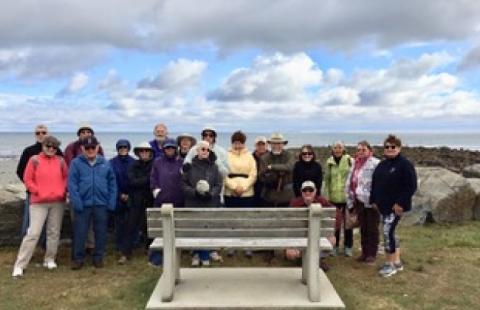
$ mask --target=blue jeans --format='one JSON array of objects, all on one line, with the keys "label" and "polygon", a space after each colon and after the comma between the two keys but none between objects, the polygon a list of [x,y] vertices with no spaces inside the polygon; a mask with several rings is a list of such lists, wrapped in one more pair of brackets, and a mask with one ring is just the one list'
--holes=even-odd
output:
[{"label": "blue jeans", "polygon": [[193,255],[194,255],[198,254],[201,261],[209,260],[210,258],[210,251],[206,250],[195,250],[194,252],[193,250]]},{"label": "blue jeans", "polygon": [[[24,210],[21,231],[21,238],[25,237],[26,234],[30,224],[30,214],[29,210],[30,206],[30,196],[29,192],[26,192],[26,196],[24,204]],[[45,251],[46,248],[46,232],[45,225],[43,225],[42,231],[38,242]]]},{"label": "blue jeans", "polygon": [[74,232],[74,251],[73,260],[77,262],[83,262],[85,258],[85,246],[90,222],[93,217],[93,227],[95,242],[95,247],[93,255],[93,261],[98,262],[103,260],[107,238],[108,215],[107,206],[90,206],[85,208],[80,212],[75,209]]}]

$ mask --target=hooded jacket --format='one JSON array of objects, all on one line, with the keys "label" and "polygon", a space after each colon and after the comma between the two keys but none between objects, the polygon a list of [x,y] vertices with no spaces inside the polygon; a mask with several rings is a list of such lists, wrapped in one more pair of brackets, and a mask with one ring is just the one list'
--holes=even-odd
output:
[{"label": "hooded jacket", "polygon": [[139,159],[130,165],[128,169],[128,177],[130,189],[129,201],[128,203],[130,207],[139,208],[147,208],[153,206],[153,196],[150,189],[150,177],[153,163],[153,159],[145,161]]},{"label": "hooded jacket", "polygon": [[86,207],[101,206],[106,207],[110,210],[114,210],[116,205],[117,195],[117,189],[115,175],[110,163],[101,155],[97,155],[95,162],[93,166],[84,155],[81,155],[71,161],[69,170],[68,185],[68,189],[71,201],[76,211],[81,212]]},{"label": "hooded jacket", "polygon": [[50,157],[41,152],[39,155],[35,155],[35,161],[31,158],[28,163],[25,172],[24,179],[27,190],[31,193],[30,199],[32,203],[39,203],[58,202],[65,201],[68,172],[67,166],[64,162],[63,158],[57,155]]},{"label": "hooded jacket", "polygon": [[130,190],[129,186],[128,177],[128,167],[136,160],[132,156],[128,155],[124,156],[117,155],[109,161],[111,165],[115,174],[117,187],[117,204],[116,209],[119,210],[123,209],[127,207],[126,203],[120,200],[120,194],[127,194],[128,196]]},{"label": "hooded jacket", "polygon": [[150,184],[151,190],[159,189],[160,190],[155,199],[155,206],[160,208],[163,203],[173,203],[174,207],[183,207],[184,203],[182,187],[182,170],[183,160],[177,156],[171,157],[163,156],[158,158],[154,161],[150,179]]}]

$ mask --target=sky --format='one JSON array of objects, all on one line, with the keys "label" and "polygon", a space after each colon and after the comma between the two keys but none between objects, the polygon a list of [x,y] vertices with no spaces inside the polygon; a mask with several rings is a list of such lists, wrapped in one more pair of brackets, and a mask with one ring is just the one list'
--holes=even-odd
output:
[{"label": "sky", "polygon": [[100,131],[150,131],[157,122],[165,123],[172,132],[196,131],[209,124],[221,131],[243,130],[249,132],[280,131],[297,132],[386,131],[432,131],[447,132],[480,131],[480,6],[477,0],[365,0],[361,1],[333,0],[316,1],[288,0],[223,1],[157,0],[107,0],[91,1],[69,0],[18,0],[0,2],[0,131],[31,131],[37,123],[44,123],[56,131],[75,131],[80,124],[87,122]]}]

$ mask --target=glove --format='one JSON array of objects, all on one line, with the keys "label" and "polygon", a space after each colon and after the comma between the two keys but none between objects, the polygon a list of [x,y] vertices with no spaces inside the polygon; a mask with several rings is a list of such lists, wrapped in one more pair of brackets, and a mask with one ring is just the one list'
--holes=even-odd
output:
[{"label": "glove", "polygon": [[210,201],[212,198],[212,194],[211,196],[210,192],[206,192],[202,194],[201,194],[197,192],[196,191],[195,195],[199,200],[204,201]]},{"label": "glove", "polygon": [[154,199],[155,198],[156,198],[160,192],[162,190],[158,188],[157,188],[152,191]]},{"label": "glove", "polygon": [[204,193],[209,191],[210,189],[209,183],[205,180],[199,180],[196,185],[196,192],[198,192],[200,194],[204,194]]}]

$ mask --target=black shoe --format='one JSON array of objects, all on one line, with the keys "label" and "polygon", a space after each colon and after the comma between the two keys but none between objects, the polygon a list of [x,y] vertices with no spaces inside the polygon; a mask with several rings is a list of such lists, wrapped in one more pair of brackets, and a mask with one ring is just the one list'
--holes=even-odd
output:
[{"label": "black shoe", "polygon": [[83,262],[77,261],[73,261],[71,265],[71,269],[74,270],[80,270],[83,266]]},{"label": "black shoe", "polygon": [[94,248],[86,248],[85,251],[86,255],[88,255],[92,256],[94,253]]},{"label": "black shoe", "polygon": [[100,261],[93,261],[93,264],[95,268],[103,268],[104,266],[103,260],[98,260]]}]

